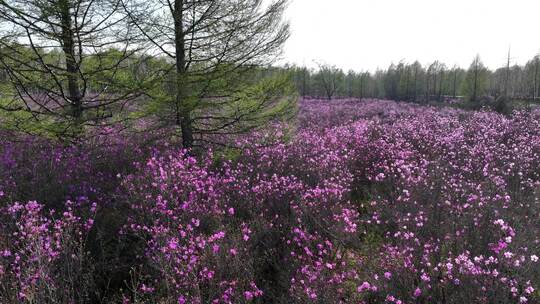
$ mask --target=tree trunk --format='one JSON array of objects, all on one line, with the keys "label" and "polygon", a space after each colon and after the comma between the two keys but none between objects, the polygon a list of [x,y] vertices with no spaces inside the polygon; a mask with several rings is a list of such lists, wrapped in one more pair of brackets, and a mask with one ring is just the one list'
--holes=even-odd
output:
[{"label": "tree trunk", "polygon": [[69,0],[61,0],[59,4],[61,11],[62,41],[62,47],[66,62],[66,66],[68,86],[68,97],[72,111],[71,115],[74,117],[77,123],[81,123],[83,111],[82,96],[79,85],[80,81],[79,82],[78,65],[76,60],[74,36],[72,29],[71,15],[70,13]]},{"label": "tree trunk", "polygon": [[307,73],[305,68],[304,67],[302,74],[303,74],[302,85],[302,97],[305,97],[307,94],[306,87],[307,81],[306,77],[307,79]]},{"label": "tree trunk", "polygon": [[406,94],[405,99],[408,101],[410,101],[409,94],[409,85],[410,75],[410,71],[408,67],[407,66],[406,74],[407,72],[406,81]]},{"label": "tree trunk", "polygon": [[504,94],[504,98],[507,100],[509,96],[508,95],[509,89],[510,71],[510,51],[509,49],[508,56],[506,71],[505,83]]},{"label": "tree trunk", "polygon": [[185,88],[184,83],[186,75],[186,60],[185,43],[183,21],[183,0],[176,0],[174,4],[174,12],[175,40],[176,62],[176,124],[180,126],[181,130],[183,148],[188,149],[192,148],[194,140],[193,137],[193,128],[191,118],[191,110],[188,105],[185,104]]},{"label": "tree trunk", "polygon": [[473,92],[473,93],[471,101],[476,102],[477,96],[477,90],[478,72],[478,67],[476,62],[474,74]]},{"label": "tree trunk", "polygon": [[534,83],[533,94],[533,101],[535,101],[538,96],[538,95],[540,88],[538,85],[538,81],[539,67],[540,64],[539,64],[538,60],[536,60],[535,65]]},{"label": "tree trunk", "polygon": [[437,70],[435,69],[433,76],[433,91],[431,96],[434,96],[432,97],[433,99],[437,98],[437,84],[438,86],[437,78],[438,80],[437,75]]},{"label": "tree trunk", "polygon": [[361,75],[360,78],[360,100],[362,100],[363,96],[363,89],[364,83],[363,85],[364,79],[364,75]]},{"label": "tree trunk", "polygon": [[441,71],[441,74],[439,78],[439,102],[442,102],[443,100],[443,87],[444,73],[445,72]]},{"label": "tree trunk", "polygon": [[430,78],[429,71],[426,77],[426,85],[425,100],[426,98],[425,103],[427,104],[429,100],[430,88]]},{"label": "tree trunk", "polygon": [[417,81],[418,71],[418,67],[419,66],[415,65],[414,83],[414,100],[412,101],[416,102],[417,100],[417,93],[418,95],[417,88]]},{"label": "tree trunk", "polygon": [[453,97],[455,100],[457,93],[456,95],[457,81],[457,70],[455,70],[454,73],[453,89]]}]

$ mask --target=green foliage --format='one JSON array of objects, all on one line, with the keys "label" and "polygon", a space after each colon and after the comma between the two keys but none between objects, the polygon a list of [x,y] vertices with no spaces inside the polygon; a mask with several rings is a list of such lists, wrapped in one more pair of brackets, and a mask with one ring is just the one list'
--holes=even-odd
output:
[{"label": "green foliage", "polygon": [[224,109],[224,114],[232,118],[244,118],[242,124],[244,128],[254,128],[259,126],[263,126],[267,123],[276,119],[287,118],[291,118],[296,112],[296,105],[297,95],[290,79],[289,75],[283,75],[263,79],[257,83],[247,86],[232,96],[231,101]]},{"label": "green foliage", "polygon": [[[161,76],[162,81],[156,81],[154,87],[150,88],[149,94],[152,98],[145,103],[144,107],[130,116],[136,118],[151,116],[158,118],[163,123],[174,123],[174,114],[178,107],[181,111],[190,111],[195,118],[194,127],[201,130],[210,130],[210,133],[239,133],[258,128],[263,127],[268,123],[280,119],[290,119],[296,112],[298,95],[291,79],[291,74],[282,72],[265,74],[261,69],[253,69],[249,71],[234,70],[227,66],[222,66],[211,74],[209,79],[204,79],[199,75],[185,74],[182,79],[177,79],[174,72],[167,72]],[[183,87],[179,91],[182,95],[179,102],[174,90],[176,80]]]},{"label": "green foliage", "polygon": [[[13,101],[8,98],[0,98],[0,109],[11,109],[6,111],[0,110],[0,124],[2,125],[2,129],[38,135],[48,138],[55,138],[69,130],[69,126],[64,123],[56,121],[50,117],[41,115],[37,115],[23,109],[23,108],[15,110],[12,109],[14,105]],[[23,106],[22,104],[18,104],[19,106]]]},{"label": "green foliage", "polygon": [[141,63],[142,58],[138,57],[128,57],[125,52],[113,48],[100,53],[86,57],[81,67],[83,73],[90,76],[87,81],[87,85],[91,91],[106,91],[110,94],[125,94],[140,88],[146,80],[146,75],[142,75],[137,71]]},{"label": "green foliage", "polygon": [[480,97],[484,96],[487,92],[489,71],[483,64],[478,55],[474,60],[467,72],[466,76],[462,85],[462,89],[461,91],[464,96],[467,96],[468,100],[473,102],[477,102]]}]

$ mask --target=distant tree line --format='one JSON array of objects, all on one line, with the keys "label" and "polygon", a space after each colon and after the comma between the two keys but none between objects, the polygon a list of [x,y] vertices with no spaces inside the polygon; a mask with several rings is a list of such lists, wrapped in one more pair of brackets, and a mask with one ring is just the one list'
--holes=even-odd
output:
[{"label": "distant tree line", "polygon": [[424,65],[417,61],[412,63],[400,62],[396,64],[392,64],[385,70],[378,70],[374,72],[368,72],[344,71],[332,65],[322,64],[316,69],[295,66],[287,67],[293,74],[296,87],[301,96],[316,96],[330,99],[347,97],[362,98],[384,98],[403,101],[420,102],[441,101],[451,99],[464,99],[470,101],[480,101],[486,99],[496,100],[502,98],[510,100],[540,100],[540,55],[536,55],[524,65],[508,65],[492,71],[485,66],[477,55],[468,69],[455,66],[450,67],[439,61]]}]

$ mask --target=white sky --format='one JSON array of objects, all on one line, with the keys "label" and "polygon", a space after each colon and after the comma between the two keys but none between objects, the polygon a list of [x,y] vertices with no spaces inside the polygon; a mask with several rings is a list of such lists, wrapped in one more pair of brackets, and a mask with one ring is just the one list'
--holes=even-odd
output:
[{"label": "white sky", "polygon": [[511,47],[512,63],[522,64],[540,52],[540,0],[328,0],[292,0],[285,17],[291,22],[292,36],[286,45],[282,63],[294,63],[298,65],[316,66],[314,61],[332,64],[345,69],[374,71],[378,67],[387,68],[391,62],[397,63],[402,59],[409,62],[418,60],[423,64],[437,59],[449,66],[456,64],[467,68],[476,54],[480,54],[483,61],[490,69],[505,65],[508,48]]}]

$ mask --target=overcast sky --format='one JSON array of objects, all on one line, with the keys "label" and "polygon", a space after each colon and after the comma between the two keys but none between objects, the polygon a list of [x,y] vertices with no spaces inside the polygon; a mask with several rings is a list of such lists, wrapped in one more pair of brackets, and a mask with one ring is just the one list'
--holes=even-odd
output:
[{"label": "overcast sky", "polygon": [[287,12],[287,19],[291,22],[292,35],[285,47],[283,62],[294,63],[300,65],[315,66],[314,61],[334,64],[344,69],[367,70],[374,71],[377,67],[386,68],[392,62],[419,60],[423,64],[437,59],[450,66],[456,64],[467,68],[475,55],[479,54],[486,65],[493,69],[505,64],[508,48],[511,47],[512,62],[522,64],[540,52],[540,0],[341,0],[292,0]]}]

